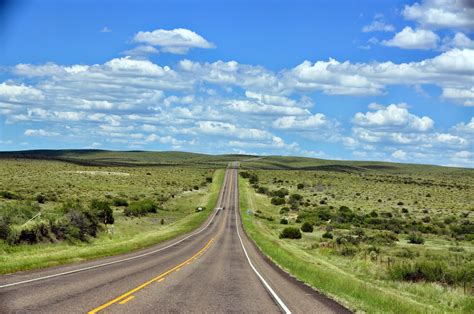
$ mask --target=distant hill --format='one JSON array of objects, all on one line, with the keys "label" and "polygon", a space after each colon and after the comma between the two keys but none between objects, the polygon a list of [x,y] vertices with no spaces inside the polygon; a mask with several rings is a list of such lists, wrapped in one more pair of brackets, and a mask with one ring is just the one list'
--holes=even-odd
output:
[{"label": "distant hill", "polygon": [[331,160],[303,157],[279,156],[263,156],[232,154],[214,155],[186,152],[166,151],[159,152],[147,151],[116,151],[85,149],[76,150],[35,150],[4,152],[0,152],[0,159],[23,159],[54,160],[92,166],[188,166],[212,168],[217,167],[226,167],[230,161],[239,161],[241,168],[250,169],[295,170],[303,170],[349,172],[386,172],[390,173],[435,172],[449,171],[447,172],[466,171],[474,173],[474,169],[462,168],[455,168],[427,165],[368,161],[353,161]]}]

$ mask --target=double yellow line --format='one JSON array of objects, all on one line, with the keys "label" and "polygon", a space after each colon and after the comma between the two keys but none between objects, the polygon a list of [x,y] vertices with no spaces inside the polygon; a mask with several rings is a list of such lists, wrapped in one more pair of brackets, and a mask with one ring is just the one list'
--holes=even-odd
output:
[{"label": "double yellow line", "polygon": [[173,272],[178,271],[182,267],[190,263],[194,260],[201,256],[210,246],[214,240],[214,237],[209,240],[205,246],[194,255],[190,258],[178,265],[166,271],[154,278],[131,290],[108,302],[88,312],[88,314],[94,314],[118,302],[120,304],[124,304],[134,298],[132,294],[144,288],[152,283],[157,281],[160,282],[164,280],[165,276]]}]

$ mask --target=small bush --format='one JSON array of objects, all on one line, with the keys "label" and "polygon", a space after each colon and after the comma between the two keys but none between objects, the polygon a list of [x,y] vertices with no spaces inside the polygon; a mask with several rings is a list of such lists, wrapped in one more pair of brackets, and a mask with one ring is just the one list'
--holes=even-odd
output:
[{"label": "small bush", "polygon": [[269,189],[266,187],[261,186],[257,188],[257,193],[263,194],[267,194],[269,193]]},{"label": "small bush", "polygon": [[415,244],[424,244],[425,241],[422,236],[418,234],[413,233],[408,236],[408,243]]},{"label": "small bush", "polygon": [[299,239],[303,236],[298,228],[290,227],[286,227],[280,234],[280,238],[297,239]]},{"label": "small bush", "polygon": [[332,233],[331,233],[328,231],[326,231],[322,236],[322,238],[329,239],[333,239],[333,237]]},{"label": "small bush", "polygon": [[285,218],[281,218],[280,220],[280,224],[288,225],[286,224],[288,224],[288,220]]},{"label": "small bush", "polygon": [[108,202],[105,201],[93,200],[92,199],[90,209],[96,211],[97,218],[103,223],[106,224],[113,224],[114,220],[113,211]]},{"label": "small bush", "polygon": [[396,263],[390,268],[389,273],[391,279],[396,280],[412,281],[443,282],[452,281],[450,277],[449,270],[446,264],[440,261],[433,261],[422,259],[424,260],[417,261],[413,263],[409,262]]},{"label": "small bush", "polygon": [[297,189],[303,189],[305,187],[304,183],[301,183],[297,184]]},{"label": "small bush", "polygon": [[127,216],[133,216],[137,217],[146,215],[148,213],[156,213],[157,211],[157,206],[150,200],[141,200],[143,201],[139,201],[131,203],[128,207],[124,209],[124,214]]},{"label": "small bush", "polygon": [[274,197],[271,199],[271,203],[274,205],[281,205],[286,203],[286,202],[285,198],[279,197]]},{"label": "small bush", "polygon": [[113,205],[116,206],[127,206],[129,205],[127,200],[123,198],[114,198],[113,201]]},{"label": "small bush", "polygon": [[6,191],[0,191],[0,196],[6,199],[17,199],[17,200],[21,198],[16,194],[12,192]]},{"label": "small bush", "polygon": [[308,222],[304,222],[301,227],[301,231],[309,233],[313,232],[313,225]]},{"label": "small bush", "polygon": [[289,212],[291,210],[287,207],[282,207],[284,208],[281,208],[279,213],[281,214],[285,214]]},{"label": "small bush", "polygon": [[289,193],[288,189],[284,188],[280,188],[279,190],[273,191],[271,193],[272,196],[283,198],[287,195],[289,194]]},{"label": "small bush", "polygon": [[10,218],[0,216],[0,239],[7,240],[9,236],[11,231],[11,226],[10,228],[11,223]]},{"label": "small bush", "polygon": [[42,194],[38,194],[36,197],[36,201],[41,204],[45,203],[46,199],[46,197]]}]

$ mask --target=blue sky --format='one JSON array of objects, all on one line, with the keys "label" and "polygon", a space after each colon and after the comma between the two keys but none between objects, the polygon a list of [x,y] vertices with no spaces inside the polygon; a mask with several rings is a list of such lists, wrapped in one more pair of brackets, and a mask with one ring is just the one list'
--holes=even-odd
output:
[{"label": "blue sky", "polygon": [[462,0],[427,1],[199,1],[0,1],[0,151],[45,148],[92,148],[126,150],[180,150],[211,153],[281,154],[337,159],[380,160],[473,167],[474,121],[473,117],[474,95],[474,9]]}]

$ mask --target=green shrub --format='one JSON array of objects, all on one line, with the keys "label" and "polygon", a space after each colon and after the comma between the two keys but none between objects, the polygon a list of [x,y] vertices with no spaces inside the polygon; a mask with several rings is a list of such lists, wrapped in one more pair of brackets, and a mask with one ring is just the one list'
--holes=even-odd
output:
[{"label": "green shrub", "polygon": [[273,191],[271,192],[271,196],[273,196],[283,198],[287,195],[289,194],[289,193],[288,189],[284,188],[280,188],[279,190]]},{"label": "green shrub", "polygon": [[127,206],[129,205],[127,200],[123,198],[114,198],[113,201],[113,205],[116,206]]},{"label": "green shrub", "polygon": [[424,244],[424,240],[422,236],[418,234],[413,233],[408,236],[408,242],[412,244]]},{"label": "green shrub", "polygon": [[289,201],[290,203],[299,202],[303,199],[302,195],[294,193],[289,196]]},{"label": "green shrub", "polygon": [[0,196],[6,199],[17,199],[15,200],[22,199],[18,195],[12,192],[8,191],[0,191]]},{"label": "green shrub", "polygon": [[269,189],[266,187],[261,186],[257,189],[257,193],[263,194],[267,194],[269,193]]},{"label": "green shrub", "polygon": [[258,176],[254,174],[250,174],[249,179],[249,183],[252,184],[256,184],[260,181],[259,180]]},{"label": "green shrub", "polygon": [[285,214],[289,212],[291,210],[287,207],[282,207],[284,208],[281,208],[279,213],[281,214]]},{"label": "green shrub", "polygon": [[124,214],[127,216],[133,216],[137,217],[146,215],[148,213],[156,213],[157,211],[157,206],[150,200],[141,200],[143,201],[139,201],[131,203],[128,207],[124,209]]},{"label": "green shrub", "polygon": [[291,227],[287,227],[281,232],[279,237],[282,238],[297,239],[299,239],[303,236],[298,228]]},{"label": "green shrub", "polygon": [[297,189],[303,189],[305,187],[304,183],[301,183],[297,184]]},{"label": "green shrub", "polygon": [[91,210],[96,211],[97,218],[103,223],[106,224],[113,224],[114,220],[113,211],[108,202],[104,201],[94,200],[91,201],[91,207],[90,205]]},{"label": "green shrub", "polygon": [[350,209],[346,206],[342,206],[338,209],[337,214],[337,221],[341,223],[350,223],[354,219],[355,215],[352,211],[351,209]]},{"label": "green shrub", "polygon": [[333,239],[333,237],[332,233],[331,233],[328,231],[326,231],[322,236],[322,238],[329,239]]},{"label": "green shrub", "polygon": [[274,205],[281,205],[286,203],[286,202],[285,198],[279,197],[274,197],[271,199],[271,203]]},{"label": "green shrub", "polygon": [[313,226],[312,224],[308,222],[304,222],[301,227],[301,231],[309,233],[313,232]]},{"label": "green shrub", "polygon": [[407,262],[395,263],[389,270],[389,274],[391,279],[396,280],[413,281],[442,282],[453,282],[453,279],[447,266],[444,262],[428,260],[423,259],[415,262]]},{"label": "green shrub", "polygon": [[281,218],[280,220],[280,224],[288,225],[286,224],[288,224],[288,220],[285,218]]},{"label": "green shrub", "polygon": [[42,194],[38,194],[36,197],[36,201],[41,204],[45,203],[46,199],[46,197]]},{"label": "green shrub", "polygon": [[9,217],[6,217],[0,216],[0,239],[7,240],[10,234],[11,230],[11,222]]}]

